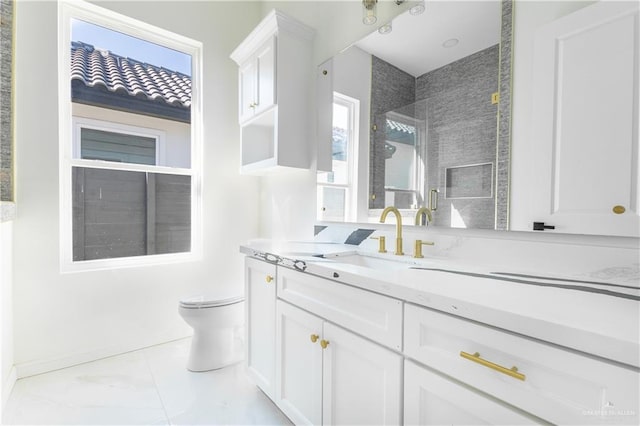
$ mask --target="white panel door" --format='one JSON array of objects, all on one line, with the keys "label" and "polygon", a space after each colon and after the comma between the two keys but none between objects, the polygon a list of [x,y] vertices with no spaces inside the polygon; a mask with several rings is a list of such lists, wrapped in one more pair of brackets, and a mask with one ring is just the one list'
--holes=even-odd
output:
[{"label": "white panel door", "polygon": [[328,344],[323,352],[323,425],[401,425],[401,398],[402,356],[325,321],[323,337]]},{"label": "white panel door", "polygon": [[614,2],[602,1],[561,18],[540,29],[535,38],[533,115],[536,174],[529,179],[532,196],[531,228],[535,220],[555,227],[554,232],[630,236],[640,236],[638,120],[639,74],[638,2]]},{"label": "white panel door", "polygon": [[275,395],[275,336],[276,266],[271,264],[248,257],[245,257],[245,311],[246,321],[245,358],[247,366],[247,374],[272,400]]},{"label": "white panel door", "polygon": [[407,360],[405,364],[404,381],[404,425],[504,425],[527,424],[536,423],[533,419],[512,409],[508,406],[474,391],[467,387],[444,377]]},{"label": "white panel door", "polygon": [[320,425],[322,420],[322,349],[320,344],[322,337],[322,323],[321,319],[278,299],[277,304],[277,327],[276,338],[277,342],[276,359],[276,405],[297,425]]}]

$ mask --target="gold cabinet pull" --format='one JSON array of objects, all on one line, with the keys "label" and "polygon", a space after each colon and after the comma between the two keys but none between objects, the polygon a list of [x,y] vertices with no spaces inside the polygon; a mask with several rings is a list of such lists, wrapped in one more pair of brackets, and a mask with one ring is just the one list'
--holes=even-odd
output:
[{"label": "gold cabinet pull", "polygon": [[265,280],[267,283],[271,283],[273,280],[273,276],[269,275],[267,275],[265,279]]},{"label": "gold cabinet pull", "polygon": [[615,214],[621,214],[625,213],[626,209],[624,206],[620,205],[617,205],[613,207],[612,210]]},{"label": "gold cabinet pull", "polygon": [[322,349],[326,349],[329,344],[329,341],[322,339],[320,342],[320,344],[322,348]]},{"label": "gold cabinet pull", "polygon": [[310,339],[312,343],[316,343],[319,338],[319,335],[315,334],[312,334],[310,337]]},{"label": "gold cabinet pull", "polygon": [[472,361],[497,371],[517,379],[524,381],[526,377],[524,374],[518,372],[518,368],[514,366],[510,369],[481,358],[479,353],[470,354],[461,350],[460,356],[464,358]]}]

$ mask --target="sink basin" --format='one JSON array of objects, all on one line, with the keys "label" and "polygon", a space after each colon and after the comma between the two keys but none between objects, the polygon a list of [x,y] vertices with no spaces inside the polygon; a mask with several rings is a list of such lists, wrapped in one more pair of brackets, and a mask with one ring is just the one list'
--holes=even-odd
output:
[{"label": "sink basin", "polygon": [[351,254],[349,255],[344,255],[332,257],[330,258],[333,263],[347,264],[362,267],[378,270],[391,270],[406,269],[414,264],[401,261],[359,254]]}]

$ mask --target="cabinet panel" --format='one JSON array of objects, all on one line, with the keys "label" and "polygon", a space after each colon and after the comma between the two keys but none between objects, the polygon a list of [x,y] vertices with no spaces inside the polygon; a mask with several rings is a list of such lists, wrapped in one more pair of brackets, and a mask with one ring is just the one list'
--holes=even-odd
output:
[{"label": "cabinet panel", "polygon": [[278,281],[278,293],[279,297],[331,321],[365,336],[381,344],[401,351],[402,335],[402,302],[398,300],[331,281],[326,279],[284,268],[279,268]]},{"label": "cabinet panel", "polygon": [[242,123],[251,118],[254,114],[254,101],[257,95],[257,63],[255,60],[251,60],[239,67],[239,121]]},{"label": "cabinet panel", "polygon": [[255,110],[256,114],[260,113],[276,103],[276,43],[276,36],[274,36],[263,45],[258,51],[256,55],[257,69],[257,92]]},{"label": "cabinet panel", "polygon": [[[279,300],[277,306],[276,397],[277,406],[297,425],[322,424],[322,349],[320,345],[323,323],[321,319]],[[312,335],[317,337],[315,342],[311,340]]]},{"label": "cabinet panel", "polygon": [[275,380],[275,318],[276,289],[275,285],[276,269],[275,265],[269,264],[246,256],[245,261],[245,310],[246,322],[245,357],[247,365],[247,373],[260,388],[270,397],[274,398]]},{"label": "cabinet panel", "polygon": [[[638,371],[601,360],[595,359],[553,346],[417,306],[405,305],[405,353],[411,358],[545,420],[555,423],[577,424],[637,423],[639,419],[639,393],[640,379]],[[513,366],[522,377],[518,378],[509,375]],[[504,370],[498,371],[492,367],[501,366]]]},{"label": "cabinet panel", "polygon": [[533,424],[533,420],[501,403],[472,390],[464,385],[450,380],[410,361],[405,361],[404,398],[404,425],[478,425],[483,424],[492,425]]},{"label": "cabinet panel", "polygon": [[536,175],[531,177],[532,199],[532,221],[544,222],[555,227],[556,232],[629,236],[640,236],[638,120],[639,70],[639,7],[637,2],[600,2],[554,21],[536,33],[533,111]]},{"label": "cabinet panel", "polygon": [[323,425],[396,425],[401,423],[401,392],[402,356],[329,323],[324,323],[323,338],[330,343],[323,352]]}]

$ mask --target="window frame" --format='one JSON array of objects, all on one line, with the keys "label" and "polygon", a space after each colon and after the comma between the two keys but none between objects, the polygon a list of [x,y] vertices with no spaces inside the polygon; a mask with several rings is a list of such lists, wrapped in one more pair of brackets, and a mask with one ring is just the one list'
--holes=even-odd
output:
[{"label": "window frame", "polygon": [[[196,261],[202,259],[202,133],[202,69],[203,43],[83,1],[61,0],[58,4],[58,71],[59,125],[59,225],[60,235],[59,260],[61,273],[66,273]],[[71,83],[71,19],[78,19],[173,49],[191,56],[192,66],[191,81],[192,89],[190,131],[190,147],[191,153],[190,168],[167,167],[76,158],[74,154],[79,153],[75,134],[77,121],[95,121],[90,119],[75,120],[72,114]],[[191,250],[187,252],[77,261],[73,261],[72,184],[72,167],[81,167],[185,175],[191,176]],[[117,123],[115,127],[103,130],[124,133],[118,129],[135,127]],[[157,130],[137,128],[145,135],[161,132]],[[164,142],[160,142],[160,149],[155,152],[160,156]],[[106,122],[96,121],[101,125],[109,126]]]},{"label": "window frame", "polygon": [[[343,94],[334,90],[332,105],[337,103],[347,108],[349,112],[348,134],[347,161],[347,183],[316,182],[316,190],[319,194],[320,187],[345,188],[345,208],[343,221],[356,221],[357,203],[357,157],[359,147],[360,100]],[[324,219],[317,217],[318,220],[324,221]],[[323,172],[327,174],[332,172]]]},{"label": "window frame", "polygon": [[[166,137],[166,132],[157,129],[135,126],[114,122],[94,119],[78,116],[72,116],[73,132],[72,165],[78,165],[82,167],[86,167],[85,161],[95,161],[110,162],[106,160],[90,160],[81,158],[81,133],[83,129],[89,129],[134,136],[146,137],[155,139],[155,166],[147,165],[147,167],[153,167],[155,172],[155,167],[162,167],[161,165],[165,163],[166,155],[166,147],[165,143]],[[81,164],[76,164],[77,160],[81,160]]]}]

